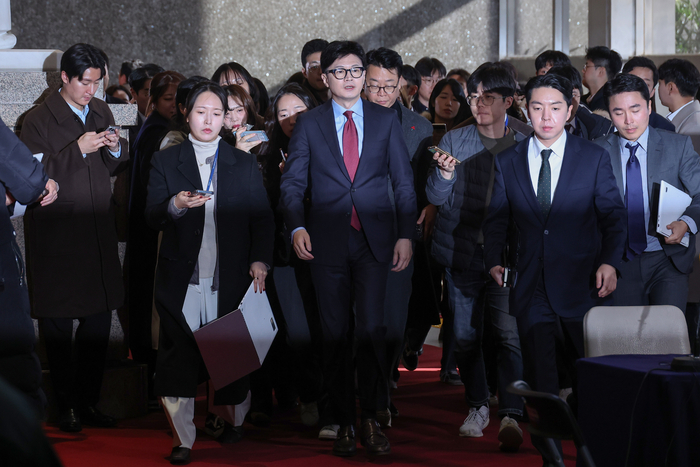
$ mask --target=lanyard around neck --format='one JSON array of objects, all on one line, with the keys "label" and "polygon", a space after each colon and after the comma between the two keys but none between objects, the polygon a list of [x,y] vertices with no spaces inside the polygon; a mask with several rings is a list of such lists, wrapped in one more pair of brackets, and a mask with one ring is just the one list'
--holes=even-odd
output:
[{"label": "lanyard around neck", "polygon": [[217,148],[214,159],[212,165],[210,175],[207,186],[206,191],[210,191],[210,189],[212,182],[213,174],[214,174],[218,158],[219,150],[218,148]]}]

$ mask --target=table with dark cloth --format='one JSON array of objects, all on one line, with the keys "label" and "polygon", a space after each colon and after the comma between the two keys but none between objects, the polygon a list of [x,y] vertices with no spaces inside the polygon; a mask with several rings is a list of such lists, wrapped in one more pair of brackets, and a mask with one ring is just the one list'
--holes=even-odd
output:
[{"label": "table with dark cloth", "polygon": [[[629,446],[628,466],[700,466],[700,374],[671,371],[670,364],[674,355],[611,355],[581,359],[577,361],[578,383],[578,404],[579,424],[597,467],[624,467]],[[632,422],[633,426],[630,440],[630,427]]]}]

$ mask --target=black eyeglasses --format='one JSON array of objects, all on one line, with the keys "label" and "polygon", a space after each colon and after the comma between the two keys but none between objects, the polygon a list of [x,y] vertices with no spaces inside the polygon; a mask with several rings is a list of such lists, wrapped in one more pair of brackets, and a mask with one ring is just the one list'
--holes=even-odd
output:
[{"label": "black eyeglasses", "polygon": [[369,93],[373,94],[377,94],[380,90],[385,90],[383,91],[387,94],[391,94],[395,91],[397,87],[396,85],[388,86],[387,86],[366,85],[366,88]]},{"label": "black eyeglasses", "polygon": [[332,74],[336,79],[340,80],[345,79],[348,72],[352,78],[360,78],[365,71],[365,67],[353,67],[349,69],[341,68],[337,68],[325,71],[328,74]]},{"label": "black eyeglasses", "polygon": [[507,97],[497,97],[490,95],[484,95],[480,96],[471,96],[467,97],[467,101],[470,106],[472,105],[477,106],[480,99],[484,106],[492,106],[496,98],[497,99],[504,99]]}]

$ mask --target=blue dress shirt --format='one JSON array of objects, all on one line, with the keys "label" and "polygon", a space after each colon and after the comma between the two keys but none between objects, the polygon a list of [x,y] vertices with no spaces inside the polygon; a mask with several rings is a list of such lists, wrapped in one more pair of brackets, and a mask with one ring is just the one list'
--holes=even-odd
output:
[{"label": "blue dress shirt", "polygon": [[[649,131],[648,127],[635,143],[620,136],[619,139],[622,167],[622,172],[623,184],[626,190],[626,172],[625,168],[630,157],[630,153],[626,146],[629,142],[630,145],[640,144],[635,154],[640,163],[644,201],[644,209],[645,225],[648,229],[650,218],[649,196],[648,183],[648,139]],[[660,251],[662,247],[658,238],[647,231],[647,247],[644,252]],[[690,233],[697,233],[697,227],[694,221],[688,216],[682,216],[679,220],[685,221],[689,228]]]}]

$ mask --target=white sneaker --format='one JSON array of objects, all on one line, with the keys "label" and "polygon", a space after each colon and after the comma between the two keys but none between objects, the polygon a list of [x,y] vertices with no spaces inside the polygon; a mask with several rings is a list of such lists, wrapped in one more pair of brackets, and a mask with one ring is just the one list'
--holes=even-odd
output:
[{"label": "white sneaker", "polygon": [[340,426],[336,424],[329,425],[323,426],[319,432],[319,439],[332,440],[336,440]]},{"label": "white sneaker", "polygon": [[501,421],[498,437],[500,450],[506,452],[516,452],[523,441],[523,433],[516,420],[507,416],[505,416]]},{"label": "white sneaker", "polygon": [[300,403],[300,417],[303,425],[310,427],[316,425],[319,421],[319,413],[318,406],[316,402],[312,402],[307,404]]},{"label": "white sneaker", "polygon": [[471,407],[469,413],[459,430],[460,437],[483,437],[483,429],[489,425],[489,406],[483,406],[478,409]]}]

